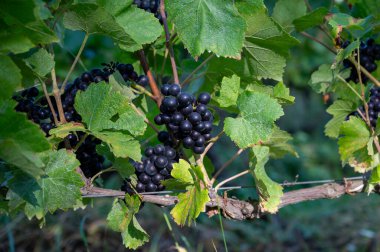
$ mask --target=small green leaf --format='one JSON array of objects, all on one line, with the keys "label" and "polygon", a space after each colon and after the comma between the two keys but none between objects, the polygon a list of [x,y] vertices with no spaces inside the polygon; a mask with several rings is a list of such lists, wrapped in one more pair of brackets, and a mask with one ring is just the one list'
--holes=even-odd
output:
[{"label": "small green leaf", "polygon": [[325,93],[333,81],[334,77],[333,72],[330,65],[324,64],[319,67],[317,71],[313,72],[310,79],[309,84],[311,86],[315,92],[320,93]]},{"label": "small green leaf", "polygon": [[224,130],[229,137],[241,148],[246,148],[253,144],[257,143],[259,141],[266,141],[271,135],[274,125],[274,121],[283,115],[283,110],[276,100],[272,98],[267,94],[250,92],[245,91],[239,98],[237,104],[240,111],[240,117],[236,118],[226,118],[225,121]]},{"label": "small green leaf", "polygon": [[21,81],[22,77],[20,71],[20,70],[10,57],[4,55],[0,55],[0,86],[1,90],[0,95],[0,100],[10,99],[13,93],[17,87],[21,86]]},{"label": "small green leaf", "polygon": [[263,143],[264,145],[269,147],[270,149],[270,156],[274,158],[282,158],[284,155],[289,154],[294,155],[292,156],[298,157],[298,154],[294,148],[289,142],[293,139],[291,135],[285,131],[282,130],[275,126],[269,140]]},{"label": "small green leaf", "polygon": [[149,241],[149,237],[139,224],[136,219],[135,214],[139,211],[140,201],[137,195],[129,196],[131,195],[126,194],[125,198],[125,202],[119,200],[115,200],[113,204],[112,208],[107,217],[107,224],[113,231],[120,232],[123,240],[123,244],[130,249],[136,249],[145,243]]},{"label": "small green leaf", "polygon": [[367,145],[369,141],[370,137],[370,133],[364,121],[359,118],[355,117],[351,117],[348,121],[343,122],[339,132],[341,136],[338,141],[340,155],[343,162],[347,162],[351,158],[353,157],[355,152],[359,151],[364,148],[367,153]]},{"label": "small green leaf", "polygon": [[306,14],[306,6],[304,0],[280,0],[278,1],[277,1],[273,10],[273,14],[272,15],[273,19],[277,21],[286,31],[290,32],[294,29],[293,20],[294,20]]},{"label": "small green leaf", "polygon": [[224,77],[221,84],[220,89],[221,90],[217,90],[216,94],[214,96],[220,107],[226,108],[232,106],[236,106],[236,102],[239,94],[240,86],[240,79],[237,75],[233,75],[229,78],[230,77]]},{"label": "small green leaf", "polygon": [[276,213],[281,202],[281,198],[283,195],[283,190],[282,186],[270,179],[267,174],[264,167],[267,162],[269,158],[269,148],[265,146],[255,146],[251,149],[254,155],[254,159],[250,163],[250,169],[255,181],[256,187],[258,191],[260,200],[260,207],[265,211],[272,213]]},{"label": "small green leaf", "polygon": [[184,45],[194,57],[198,57],[205,51],[211,51],[218,55],[225,57],[239,58],[243,44],[245,25],[244,19],[239,14],[232,1],[208,0],[183,1],[181,0],[170,0],[166,4],[168,15],[174,24],[179,37],[183,41]]},{"label": "small green leaf", "polygon": [[[351,43],[345,48],[338,51],[336,58],[336,61],[339,62],[340,62],[347,58],[351,56],[355,50],[359,48],[360,44],[360,40],[356,40]],[[353,69],[354,72],[357,69]]]},{"label": "small green leaf", "polygon": [[135,169],[131,163],[129,159],[125,158],[116,158],[114,162],[113,161],[113,166],[123,178],[128,178],[132,175],[135,174]]},{"label": "small green leaf", "polygon": [[336,138],[339,136],[339,132],[342,124],[346,118],[353,110],[353,103],[349,101],[337,100],[327,109],[327,113],[328,113],[334,117],[326,124],[325,129],[325,134],[330,137],[332,138]]},{"label": "small green leaf", "polygon": [[77,111],[82,117],[82,121],[86,123],[87,127],[90,131],[100,131],[106,129],[124,130],[129,131],[133,136],[142,135],[145,131],[147,126],[144,121],[144,117],[135,112],[129,103],[128,99],[115,90],[113,90],[111,86],[103,82],[94,85],[90,85],[88,89],[84,92],[80,91],[76,96],[75,101],[75,107]]},{"label": "small green leaf", "polygon": [[[380,166],[378,166],[372,170],[371,175],[369,181],[368,181],[371,186],[372,186],[372,188],[377,185],[380,184]],[[370,191],[372,191],[371,189]]]},{"label": "small green leaf", "polygon": [[109,76],[109,83],[111,86],[114,91],[119,92],[130,101],[137,97],[136,96],[130,87],[127,85],[119,72],[116,72]]},{"label": "small green leaf", "polygon": [[297,31],[300,32],[312,27],[322,24],[324,21],[325,16],[328,14],[328,10],[324,7],[320,7],[305,15],[294,20],[293,19],[293,23]]},{"label": "small green leaf", "polygon": [[32,176],[36,176],[41,175],[43,171],[42,169],[44,165],[41,159],[40,154],[50,149],[50,145],[46,139],[44,134],[37,125],[28,120],[25,114],[14,112],[15,101],[6,101],[2,102],[0,101],[0,158],[11,164],[15,165],[25,172],[29,173]]},{"label": "small green leaf", "polygon": [[375,19],[373,16],[369,16],[363,19],[353,17],[347,14],[343,13],[336,13],[329,16],[328,22],[332,29],[333,36],[336,37],[341,33],[342,28],[346,30],[352,36],[355,38],[361,38],[366,34],[372,31],[377,24]]},{"label": "small green leaf", "polygon": [[293,104],[295,99],[295,97],[290,95],[290,93],[289,88],[286,87],[283,82],[279,82],[273,89],[273,93],[274,97],[278,99],[280,103],[291,104]]},{"label": "small green leaf", "polygon": [[73,154],[68,153],[66,150],[62,149],[58,151],[50,151],[44,161],[44,176],[37,179],[35,179],[20,171],[14,171],[14,176],[9,182],[9,188],[26,202],[25,207],[25,212],[28,217],[31,218],[35,216],[39,219],[43,218],[47,212],[53,212],[58,209],[66,209],[71,208],[77,204],[78,200],[81,200],[81,193],[80,189],[84,184],[80,176],[76,171],[76,169],[80,164]]},{"label": "small green leaf", "polygon": [[188,224],[190,226],[193,220],[197,218],[201,212],[205,211],[206,204],[210,199],[208,195],[208,189],[201,189],[201,187],[193,185],[194,186],[189,186],[187,192],[178,194],[178,199],[179,201],[172,210],[171,213],[176,223],[181,226]]},{"label": "small green leaf", "polygon": [[29,68],[37,75],[42,77],[48,74],[53,69],[55,65],[54,56],[49,53],[44,49],[41,48],[36,52],[29,57],[25,59],[24,60],[24,61]]},{"label": "small green leaf", "polygon": [[70,122],[68,123],[62,124],[51,130],[50,130],[49,134],[54,136],[55,137],[64,139],[62,138],[64,138],[72,132],[85,132],[87,131],[83,124],[75,122]]},{"label": "small green leaf", "polygon": [[171,172],[172,179],[169,179],[162,182],[165,187],[170,190],[175,189],[184,189],[188,186],[194,184],[194,179],[190,171],[192,169],[190,164],[181,158],[178,163],[173,163],[173,169]]},{"label": "small green leaf", "polygon": [[115,156],[125,158],[129,157],[135,160],[141,160],[141,147],[138,141],[133,138],[133,137],[122,132],[110,131],[103,131],[99,132],[95,131],[96,132],[92,132],[93,135],[106,143]]}]

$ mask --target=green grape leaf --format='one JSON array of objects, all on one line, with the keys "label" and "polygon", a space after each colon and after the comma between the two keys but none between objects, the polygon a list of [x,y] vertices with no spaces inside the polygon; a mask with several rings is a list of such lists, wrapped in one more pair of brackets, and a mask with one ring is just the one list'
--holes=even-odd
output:
[{"label": "green grape leaf", "polygon": [[163,181],[163,185],[165,185],[167,189],[171,190],[174,189],[184,189],[188,186],[193,184],[194,180],[192,175],[190,171],[191,170],[191,166],[189,163],[182,159],[180,159],[178,163],[173,163],[173,169],[171,172],[172,179],[170,179]]},{"label": "green grape leaf", "polygon": [[127,248],[131,249],[135,249],[139,247],[145,243],[149,241],[149,236],[142,228],[136,219],[135,214],[139,211],[140,203],[141,203],[137,195],[129,196],[131,195],[126,194],[125,198],[125,202],[121,200],[115,200],[113,204],[112,208],[107,217],[107,224],[113,231],[120,232],[122,237],[123,243]]},{"label": "green grape leaf", "polygon": [[285,57],[288,57],[288,52],[290,48],[298,44],[300,42],[287,33],[273,20],[269,17],[265,11],[254,13],[254,14],[246,18],[247,26],[248,27],[246,32],[243,51],[243,59],[245,63],[252,75],[259,79],[264,78],[268,78],[280,81],[282,80],[282,76],[286,62]]},{"label": "green grape leaf", "polygon": [[268,146],[270,149],[270,156],[273,158],[281,158],[287,154],[290,154],[298,158],[298,154],[294,148],[289,142],[293,139],[291,135],[287,132],[280,129],[277,126],[273,128],[273,130],[272,135],[271,135],[269,140],[263,143],[263,145]]},{"label": "green grape leaf", "polygon": [[357,158],[363,159],[363,157],[368,156],[367,145],[370,140],[370,133],[364,121],[359,118],[355,117],[351,117],[348,121],[343,122],[339,132],[341,136],[338,141],[339,149],[339,154],[340,152],[342,162],[344,163],[348,162],[353,163],[356,161],[352,161],[352,158],[359,159]]},{"label": "green grape leaf", "polygon": [[119,92],[130,101],[132,101],[135,97],[136,99],[136,95],[133,91],[132,88],[128,86],[124,80],[119,72],[116,72],[109,76],[109,84],[113,87],[111,88],[117,92]]},{"label": "green grape leaf", "polygon": [[238,118],[231,118],[229,117],[225,119],[224,130],[229,137],[241,148],[246,148],[260,141],[266,141],[272,133],[272,130],[274,126],[274,121],[283,115],[283,111],[279,103],[268,95],[267,94],[250,92],[246,91],[239,98],[237,103],[240,113]]},{"label": "green grape leaf", "polygon": [[283,189],[281,185],[273,181],[267,174],[265,170],[265,165],[269,158],[269,147],[265,146],[253,146],[252,151],[254,158],[250,163],[250,170],[254,178],[256,187],[258,191],[260,202],[260,207],[265,211],[272,213],[276,213],[281,202],[281,198],[283,195]]},{"label": "green grape leaf", "polygon": [[226,108],[232,106],[236,106],[236,102],[238,98],[240,87],[240,77],[236,75],[232,75],[231,77],[224,77],[220,87],[218,91],[217,89],[215,93],[213,96],[217,103],[218,103],[220,107]]},{"label": "green grape leaf", "polygon": [[76,122],[68,122],[70,123],[61,124],[49,131],[49,134],[54,136],[55,137],[63,139],[64,138],[72,132],[87,132],[87,131],[83,124]]},{"label": "green grape leaf", "polygon": [[144,121],[144,117],[136,113],[129,103],[128,99],[118,92],[113,90],[111,86],[103,82],[94,85],[90,85],[87,90],[78,92],[75,99],[75,107],[78,113],[82,116],[82,120],[90,131],[100,131],[105,129],[126,130],[135,136],[139,135],[143,135],[146,129],[146,125]]},{"label": "green grape leaf", "polygon": [[133,39],[131,35],[126,32],[117,22],[114,17],[110,14],[103,8],[95,4],[83,3],[77,4],[71,6],[69,10],[64,14],[63,21],[64,25],[67,29],[84,31],[88,34],[101,34],[109,36],[118,44],[121,49],[129,51],[135,51],[142,48],[141,47],[138,42]]},{"label": "green grape leaf", "polygon": [[291,104],[293,104],[295,99],[295,97],[290,95],[290,93],[289,88],[286,87],[283,82],[279,82],[273,89],[273,93],[274,97],[278,99],[280,103]]},{"label": "green grape leaf", "polygon": [[189,1],[185,2],[180,0],[169,0],[166,4],[168,15],[174,24],[179,37],[192,56],[197,57],[201,55],[204,51],[211,51],[219,56],[236,58],[239,59],[241,51],[243,45],[244,33],[246,26],[244,20],[239,14],[232,1],[207,0],[209,1],[201,0]]},{"label": "green grape leaf", "polygon": [[315,92],[320,93],[325,93],[334,79],[334,75],[330,65],[324,64],[319,67],[317,71],[313,72],[310,79],[309,84]]},{"label": "green grape leaf", "polygon": [[374,188],[375,186],[380,184],[380,166],[378,166],[372,170],[371,175],[368,182],[369,183],[368,187],[368,192],[371,192]]},{"label": "green grape leaf", "polygon": [[346,118],[353,110],[353,103],[349,101],[337,100],[327,109],[327,113],[328,113],[334,117],[326,124],[325,128],[325,132],[326,136],[328,136],[332,138],[337,138],[339,135],[339,133],[341,126]]},{"label": "green grape leaf", "polygon": [[23,60],[29,68],[37,75],[42,77],[48,74],[53,69],[55,65],[54,56],[49,53],[44,49],[40,48],[37,52],[34,53],[29,57]]},{"label": "green grape leaf", "polygon": [[0,52],[7,54],[10,52],[17,53],[23,53],[36,46],[42,44],[47,44],[59,41],[55,34],[44,22],[40,16],[40,13],[34,1],[19,1],[5,0],[0,2],[0,41],[1,39],[0,48]]},{"label": "green grape leaf", "polygon": [[28,120],[25,114],[18,113],[14,111],[15,101],[6,101],[0,102],[0,158],[11,164],[15,165],[25,172],[29,173],[32,176],[37,176],[42,174],[43,163],[41,159],[40,154],[50,149],[50,145],[46,139],[44,134],[37,125]]},{"label": "green grape leaf", "polygon": [[293,20],[293,23],[297,31],[300,32],[312,27],[322,24],[324,21],[325,16],[328,14],[328,10],[324,7],[320,7],[305,15],[301,17],[299,17]]},{"label": "green grape leaf", "polygon": [[[139,44],[149,44],[155,41],[162,34],[163,30],[162,26],[159,22],[157,18],[155,18],[154,14],[141,9],[134,5],[131,5],[132,1],[125,2],[127,1],[123,0],[114,0],[112,1],[101,1],[102,3],[100,5],[115,18],[116,22],[121,26],[126,33],[130,36]],[[144,32],[141,32],[141,27],[144,27]]]},{"label": "green grape leaf", "polygon": [[96,137],[105,142],[116,157],[120,157],[125,158],[129,157],[135,160],[141,160],[141,147],[138,141],[131,136],[122,132],[106,131],[97,132],[96,130],[91,133]]},{"label": "green grape leaf", "polygon": [[[336,60],[338,62],[340,62],[347,58],[351,56],[355,50],[359,48],[360,44],[360,40],[356,40],[351,43],[345,48],[340,50],[339,49],[337,53]],[[354,71],[357,69],[353,69]]]},{"label": "green grape leaf", "polygon": [[334,37],[338,36],[343,28],[355,38],[360,38],[369,33],[370,33],[377,24],[375,19],[373,16],[369,16],[364,19],[356,18],[344,13],[336,13],[329,16],[328,24],[332,27],[332,32]]},{"label": "green grape leaf", "polygon": [[129,159],[125,158],[115,158],[115,161],[113,162],[113,166],[123,178],[128,178],[132,175],[135,174],[135,169],[131,163]]},{"label": "green grape leaf", "polygon": [[80,164],[74,154],[68,153],[66,150],[62,149],[58,151],[50,151],[44,161],[44,175],[36,179],[20,171],[14,171],[14,176],[9,182],[9,188],[26,202],[25,207],[25,212],[28,217],[31,218],[35,216],[39,219],[42,219],[46,213],[51,212],[51,213],[58,209],[66,209],[74,207],[81,198],[81,193],[80,189],[84,184],[80,176],[76,171],[76,169]]},{"label": "green grape leaf", "polygon": [[20,72],[20,70],[10,57],[4,55],[0,55],[0,86],[1,90],[0,95],[0,100],[10,99],[13,93],[17,87],[21,86],[21,82],[22,76]]},{"label": "green grape leaf", "polygon": [[290,32],[294,29],[293,20],[294,20],[306,14],[306,6],[304,0],[281,0],[277,1],[274,7],[272,16],[274,20],[276,20],[286,31]]},{"label": "green grape leaf", "polygon": [[203,189],[199,186],[194,185],[188,187],[186,192],[178,194],[178,202],[175,206],[170,213],[173,216],[174,220],[178,225],[183,226],[187,224],[190,226],[193,220],[194,220],[198,217],[200,213],[205,211],[206,204],[210,199],[208,195],[208,189]]}]

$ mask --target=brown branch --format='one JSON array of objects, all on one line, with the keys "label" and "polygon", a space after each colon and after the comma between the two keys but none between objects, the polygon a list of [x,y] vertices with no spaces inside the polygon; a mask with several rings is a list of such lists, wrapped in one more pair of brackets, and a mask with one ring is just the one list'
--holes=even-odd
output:
[{"label": "brown branch", "polygon": [[53,117],[53,122],[54,120],[55,125],[58,125],[59,121],[58,123],[57,115],[54,108],[48,92],[47,89],[45,82],[39,77],[38,78],[42,86],[44,94],[46,99],[51,112]]},{"label": "brown branch", "polygon": [[143,69],[149,80],[149,84],[153,94],[153,98],[156,102],[159,107],[161,104],[162,97],[156,82],[149,67],[144,51],[143,50],[143,49],[138,52],[141,65]]},{"label": "brown branch", "polygon": [[170,33],[167,22],[167,17],[166,17],[164,0],[161,0],[160,3],[160,12],[162,19],[165,32],[165,37],[166,39],[165,44],[167,49],[169,50],[170,58],[172,69],[174,79],[174,83],[179,84],[179,79],[176,64],[174,56],[174,51],[170,41]]},{"label": "brown branch", "polygon": [[320,44],[333,53],[336,54],[336,50],[333,48],[329,46],[320,40],[305,32],[301,32],[300,34]]},{"label": "brown branch", "polygon": [[58,85],[56,75],[54,67],[51,71],[52,80],[53,88],[53,95],[55,99],[58,111],[58,114],[60,119],[60,123],[62,124],[66,123],[66,118],[65,120],[64,112],[61,99],[61,95],[60,90],[58,87]]},{"label": "brown branch", "polygon": [[[338,198],[344,195],[353,195],[364,191],[365,184],[361,181],[347,181],[346,183],[342,182],[327,183],[322,185],[316,186],[310,188],[293,190],[294,191],[285,192],[281,199],[280,208],[290,205],[297,204],[303,202],[321,199],[331,199]],[[223,198],[214,194],[212,190],[210,190],[210,196],[211,200],[206,204],[208,213],[216,212],[215,211],[218,207],[222,210],[222,214],[227,218],[238,220],[252,219],[257,218],[264,214],[268,214],[269,213],[262,209],[257,201],[251,202],[230,198]],[[124,198],[126,192],[94,187],[82,189],[82,196],[85,197],[97,198],[102,197],[115,197]],[[143,202],[156,204],[162,206],[170,206],[178,203],[178,197],[167,195],[140,195]]]}]

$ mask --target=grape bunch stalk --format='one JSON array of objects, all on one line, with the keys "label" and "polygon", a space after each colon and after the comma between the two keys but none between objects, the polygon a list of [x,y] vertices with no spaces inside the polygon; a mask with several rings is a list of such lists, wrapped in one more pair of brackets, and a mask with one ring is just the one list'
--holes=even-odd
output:
[{"label": "grape bunch stalk", "polygon": [[205,150],[206,142],[211,139],[211,133],[213,126],[213,116],[207,105],[210,101],[210,95],[207,93],[200,93],[197,99],[192,95],[185,92],[181,92],[180,86],[176,84],[164,84],[161,88],[161,93],[165,96],[160,107],[161,113],[154,118],[155,123],[158,125],[166,125],[170,137],[169,141],[174,143],[174,145],[181,143],[186,149],[192,149],[195,154],[202,154]]},{"label": "grape bunch stalk", "polygon": [[[360,63],[369,73],[373,72],[377,69],[377,65],[375,61],[380,60],[380,44],[375,43],[374,39],[368,39],[365,43],[361,42],[359,50],[359,57]],[[359,77],[355,67],[347,58],[343,62],[344,68],[351,68],[350,76],[345,80],[352,81],[358,84],[359,80]],[[362,73],[361,76],[362,82],[365,83],[368,81],[368,77]],[[341,47],[346,48],[350,43],[349,41],[345,41]],[[355,58],[358,62],[358,54],[356,49],[356,54]]]},{"label": "grape bunch stalk", "polygon": [[[112,62],[109,64],[103,64],[104,68],[100,69],[97,68],[84,73],[75,79],[72,83],[68,83],[62,96],[61,96],[65,119],[69,122],[81,122],[82,118],[76,111],[74,107],[75,99],[76,95],[79,90],[84,91],[91,85],[103,81],[108,82],[109,76],[115,72],[118,71],[126,82],[134,82],[145,87],[148,83],[148,78],[144,75],[138,75],[131,64],[121,64]],[[45,132],[46,136],[49,136],[49,131],[56,127],[52,113],[48,106],[47,98],[40,94],[39,90],[35,87],[30,88],[22,91],[20,95],[13,96],[13,99],[17,101],[16,111],[26,113],[28,118],[39,125],[41,129]],[[87,137],[81,143],[76,152],[77,159],[80,161],[82,170],[86,177],[91,177],[104,168],[104,157],[100,155],[96,152],[96,146],[102,142],[94,137]],[[65,147],[64,142],[67,140],[74,149],[81,139],[85,137],[84,133],[79,132],[75,134],[69,134],[59,145],[60,149]],[[52,103],[56,114],[58,114],[58,109],[54,101],[55,99],[51,96]]]}]

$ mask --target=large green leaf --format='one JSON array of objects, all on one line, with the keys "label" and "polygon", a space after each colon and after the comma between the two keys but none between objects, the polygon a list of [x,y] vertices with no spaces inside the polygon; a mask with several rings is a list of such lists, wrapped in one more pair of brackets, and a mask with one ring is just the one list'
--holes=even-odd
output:
[{"label": "large green leaf", "polygon": [[103,8],[95,4],[81,3],[83,4],[76,4],[71,7],[69,11],[66,12],[63,19],[65,27],[72,30],[78,30],[83,31],[89,34],[101,34],[109,36],[124,50],[133,51],[140,49],[141,47],[138,42],[133,39],[131,35],[126,32],[116,21],[114,17],[110,14]]},{"label": "large green leaf", "polygon": [[[153,14],[143,10],[134,5],[131,5],[132,1],[118,0],[109,1],[107,0],[98,1],[100,5],[104,7],[105,10],[113,16],[118,24],[122,27],[124,31],[134,39],[137,43],[142,44],[148,44],[153,42],[160,36],[163,31],[163,29],[158,20]],[[144,32],[141,32],[141,27],[144,27]]]},{"label": "large green leaf", "polygon": [[273,19],[277,21],[286,31],[290,32],[294,29],[293,20],[294,20],[306,14],[306,9],[305,1],[303,0],[281,0],[277,1],[273,10],[273,14],[272,15]]},{"label": "large green leaf", "polygon": [[326,124],[325,129],[325,134],[330,137],[335,138],[337,138],[339,135],[340,128],[346,118],[353,110],[353,103],[350,101],[337,100],[327,109],[327,113],[331,114],[334,117]]},{"label": "large green leaf", "polygon": [[141,160],[141,147],[138,141],[131,136],[122,132],[107,131],[103,131],[99,132],[96,131],[91,133],[101,140],[105,142],[116,157],[120,157],[124,158],[129,157],[135,160]]},{"label": "large green leaf", "polygon": [[38,126],[27,119],[25,115],[14,111],[15,102],[11,101],[0,102],[0,158],[18,167],[32,176],[36,176],[41,175],[43,171],[42,169],[44,165],[39,154],[50,149],[50,146],[43,133]]},{"label": "large green leaf", "polygon": [[224,0],[168,0],[166,4],[169,18],[175,25],[177,33],[190,53],[195,57],[199,56],[205,51],[211,51],[220,56],[236,58],[240,58],[240,55],[243,44],[245,25],[244,19],[239,14],[232,1]]},{"label": "large green leaf", "polygon": [[239,98],[237,104],[240,111],[239,117],[235,118],[231,118],[229,117],[225,119],[224,130],[229,137],[241,148],[246,148],[253,144],[257,143],[259,141],[266,141],[271,135],[274,125],[274,121],[283,115],[283,111],[277,100],[272,98],[266,94],[245,91]]},{"label": "large green leaf", "polygon": [[9,99],[10,99],[13,93],[17,87],[21,86],[21,80],[22,76],[21,75],[20,70],[10,57],[2,55],[0,55],[0,86],[1,90],[0,95],[0,100]]},{"label": "large green leaf", "polygon": [[214,99],[218,102],[219,106],[225,108],[232,106],[236,106],[236,102],[239,94],[240,88],[240,79],[237,75],[233,75],[230,77],[224,77],[220,86],[216,91],[214,95]]},{"label": "large green leaf", "polygon": [[123,243],[126,247],[131,249],[135,249],[149,241],[149,237],[139,224],[136,219],[135,214],[139,211],[140,203],[139,197],[136,195],[131,196],[127,194],[125,196],[125,202],[120,200],[115,200],[113,204],[112,208],[107,217],[107,225],[113,230],[117,232],[121,232]]},{"label": "large green leaf", "polygon": [[11,191],[16,194],[25,201],[25,212],[28,217],[31,218],[35,216],[40,219],[44,217],[46,213],[53,212],[58,209],[66,209],[71,208],[76,205],[81,198],[81,193],[80,188],[84,185],[80,175],[76,172],[76,168],[80,165],[74,154],[70,154],[66,150],[62,149],[58,151],[50,151],[44,161],[44,175],[37,179],[35,179],[20,171],[14,171],[14,176],[8,183]]},{"label": "large green leaf", "polygon": [[286,62],[285,57],[287,58],[289,49],[299,43],[296,39],[292,37],[287,33],[273,20],[267,15],[266,11],[259,11],[246,18],[248,28],[246,32],[243,53],[244,60],[246,61],[246,65],[252,74],[257,78],[269,78],[280,81],[282,80],[282,76]]},{"label": "large green leaf", "polygon": [[255,146],[251,149],[254,155],[254,159],[250,163],[250,169],[255,181],[256,187],[258,191],[260,200],[260,206],[265,212],[274,213],[278,211],[278,207],[281,202],[281,198],[283,195],[283,190],[282,186],[270,179],[267,174],[264,167],[267,162],[269,158],[269,148],[265,146]]},{"label": "large green leaf", "polygon": [[75,99],[75,108],[82,117],[83,122],[85,122],[89,131],[100,131],[106,129],[127,130],[134,136],[141,135],[146,131],[146,125],[143,116],[137,114],[129,104],[129,100],[118,92],[113,90],[111,86],[103,82],[95,85],[90,85],[88,89],[84,92],[78,92],[78,93]]},{"label": "large green leaf", "polygon": [[322,24],[324,21],[324,17],[328,14],[328,10],[324,7],[320,7],[305,15],[294,20],[293,19],[293,23],[297,31],[300,32],[312,27]]},{"label": "large green leaf", "polygon": [[29,57],[24,60],[24,61],[29,68],[37,75],[42,77],[48,74],[53,69],[55,65],[54,56],[49,53],[44,49],[41,48],[36,52]]},{"label": "large green leaf", "polygon": [[348,121],[343,122],[339,132],[341,136],[338,141],[339,148],[339,152],[343,163],[348,163],[352,166],[358,171],[364,171],[368,168],[370,168],[371,162],[370,156],[368,155],[368,151],[367,147],[370,141],[370,132],[367,126],[364,121],[359,118],[355,117],[351,117]]}]

